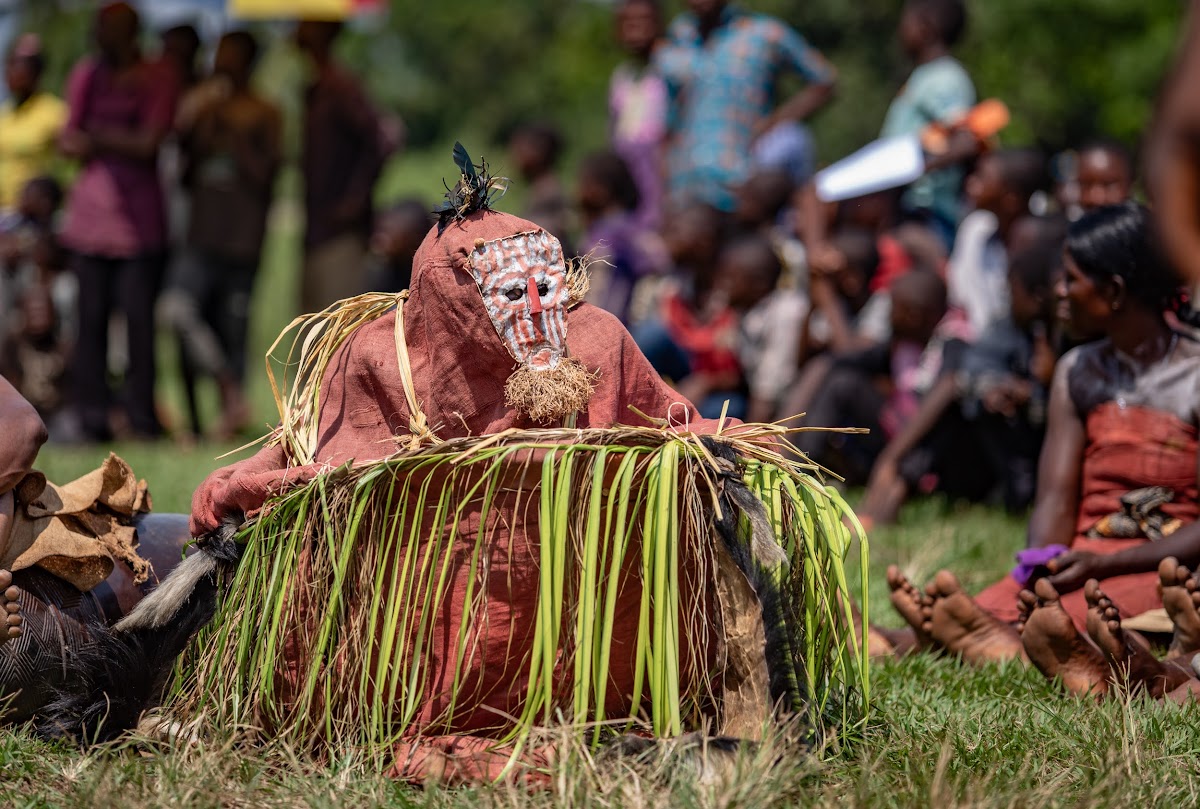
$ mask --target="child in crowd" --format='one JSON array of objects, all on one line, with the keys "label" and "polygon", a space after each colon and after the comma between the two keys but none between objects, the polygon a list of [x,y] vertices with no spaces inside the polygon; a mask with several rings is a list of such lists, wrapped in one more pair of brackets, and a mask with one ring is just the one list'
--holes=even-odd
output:
[{"label": "child in crowd", "polygon": [[663,190],[663,149],[666,136],[669,101],[667,87],[661,76],[652,68],[651,57],[663,34],[664,26],[662,11],[657,0],[622,0],[615,11],[616,33],[618,42],[629,58],[613,71],[609,89],[609,111],[612,149],[625,161],[637,187],[639,198],[636,214],[639,222],[646,227],[656,227],[660,221]]},{"label": "child in crowd", "polygon": [[1003,149],[982,156],[966,182],[967,195],[975,209],[960,225],[949,263],[947,278],[950,304],[964,310],[974,334],[980,334],[993,323],[1006,317],[1009,312],[1007,269],[1010,236],[1014,223],[1028,215],[1030,197],[1045,185],[1047,175],[1044,156],[1035,149]]},{"label": "child in crowd", "polygon": [[793,288],[781,286],[782,265],[771,241],[760,233],[735,239],[720,252],[714,292],[739,316],[737,354],[744,376],[749,399],[744,418],[752,422],[767,422],[776,418],[783,397],[795,377],[801,325],[807,312],[808,304],[804,296]]},{"label": "child in crowd", "polygon": [[557,174],[557,169],[563,146],[561,133],[554,125],[543,122],[522,124],[512,132],[508,142],[509,153],[526,192],[524,217],[559,237],[566,255],[572,255],[574,251],[569,246],[567,236],[570,230],[570,205],[568,196]]},{"label": "child in crowd", "polygon": [[413,260],[418,248],[434,223],[430,208],[422,199],[410,198],[396,203],[379,217],[371,240],[368,279],[372,290],[383,292],[398,292],[408,288],[411,278]]},{"label": "child in crowd", "polygon": [[901,505],[912,492],[930,493],[935,490],[975,500],[996,499],[1013,511],[1028,507],[1036,489],[1036,469],[1044,432],[1048,389],[1058,355],[1053,348],[1057,303],[1053,289],[1061,266],[1062,241],[1044,241],[1014,253],[1007,275],[1011,293],[1011,316],[993,324],[977,341],[965,350],[959,369],[946,368],[905,427],[886,446],[875,465],[859,515],[870,523],[885,523],[893,521]]},{"label": "child in crowd", "polygon": [[829,371],[812,400],[804,424],[814,427],[866,427],[870,433],[851,435],[818,431],[800,433],[796,446],[811,459],[836,472],[852,484],[862,484],[889,439],[897,434],[918,410],[921,398],[928,392],[944,369],[956,368],[965,345],[961,317],[948,309],[945,283],[932,271],[912,271],[896,281],[891,290],[891,338],[867,349],[834,357]]},{"label": "child in crowd", "polygon": [[73,306],[72,281],[62,273],[61,252],[54,234],[55,219],[63,199],[63,191],[57,181],[46,175],[29,180],[21,189],[16,208],[0,222],[0,322],[14,314],[25,290],[36,284],[43,284],[55,292],[61,306]]},{"label": "child in crowd", "polygon": [[790,228],[789,207],[796,185],[791,174],[783,168],[758,170],[735,190],[734,221],[743,229],[761,234],[770,241],[783,265],[783,284],[802,291],[807,288],[808,276],[804,247]]},{"label": "child in crowd", "polygon": [[830,269],[812,272],[809,281],[810,312],[804,324],[799,345],[799,361],[802,365],[815,356],[827,352],[842,354],[868,347],[886,340],[889,334],[889,294],[887,290],[872,291],[880,260],[876,239],[863,228],[846,227],[836,233],[832,242],[842,263]]},{"label": "child in crowd", "polygon": [[22,290],[13,314],[4,321],[5,331],[0,337],[0,372],[37,410],[44,422],[52,425],[63,403],[66,365],[70,347],[61,327],[50,284],[35,283]]},{"label": "child in crowd", "polygon": [[639,190],[624,160],[616,152],[603,151],[590,154],[580,165],[577,184],[577,199],[584,229],[580,252],[592,256],[589,301],[619,317],[625,323],[629,322],[629,311],[635,285],[644,276],[665,271],[669,263],[661,240],[642,225],[637,215]]},{"label": "child in crowd", "polygon": [[665,217],[664,240],[674,265],[673,273],[655,290],[639,289],[639,307],[649,314],[632,328],[635,341],[657,371],[698,407],[705,418],[719,417],[725,399],[731,399],[730,415],[741,417],[745,413],[746,399],[742,391],[742,374],[737,352],[739,319],[722,294],[717,293],[718,257],[722,248],[726,226],[724,215],[704,203],[692,203]]},{"label": "child in crowd", "polygon": [[1129,150],[1116,141],[1105,139],[1096,139],[1088,142],[1073,154],[1067,153],[1074,160],[1069,160],[1065,176],[1061,177],[1058,189],[1058,202],[1071,222],[1097,208],[1121,203],[1130,198],[1134,176],[1134,162]]}]

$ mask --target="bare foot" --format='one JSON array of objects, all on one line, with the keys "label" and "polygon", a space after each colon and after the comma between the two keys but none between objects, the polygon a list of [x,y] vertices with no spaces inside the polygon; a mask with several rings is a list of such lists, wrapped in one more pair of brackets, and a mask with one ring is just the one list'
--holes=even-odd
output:
[{"label": "bare foot", "polygon": [[1158,569],[1160,591],[1164,607],[1175,627],[1174,637],[1170,647],[1171,656],[1190,656],[1200,650],[1200,599],[1196,576],[1171,556],[1161,562]]},{"label": "bare foot", "polygon": [[956,577],[948,571],[942,570],[925,590],[931,605],[927,631],[936,643],[970,663],[1007,660],[1022,657],[1022,646],[1019,634],[1013,627],[998,620],[978,606],[962,588]]},{"label": "bare foot", "polygon": [[1035,585],[1035,592],[1023,591],[1020,596],[1023,615],[1021,638],[1026,654],[1035,667],[1049,678],[1060,678],[1066,688],[1077,694],[1104,695],[1109,689],[1109,668],[1101,652],[1078,633],[1071,618],[1060,605],[1058,593],[1046,579],[1039,579]]},{"label": "bare foot", "polygon": [[1152,695],[1157,697],[1174,689],[1191,678],[1190,671],[1185,665],[1171,661],[1161,661],[1153,654],[1145,640],[1138,633],[1122,629],[1118,608],[1103,592],[1098,581],[1092,579],[1085,586],[1085,597],[1089,606],[1086,621],[1089,636],[1106,658],[1115,677],[1125,679],[1131,688],[1144,688]]},{"label": "bare foot", "polygon": [[11,572],[7,570],[0,570],[0,645],[21,635],[23,620],[18,599],[21,595],[21,590],[17,587],[12,585],[13,579]]},{"label": "bare foot", "polygon": [[917,649],[926,649],[934,645],[929,633],[932,612],[930,600],[906,579],[897,566],[892,565],[887,568],[887,579],[891,594],[890,598],[894,607],[910,626],[915,634]]}]

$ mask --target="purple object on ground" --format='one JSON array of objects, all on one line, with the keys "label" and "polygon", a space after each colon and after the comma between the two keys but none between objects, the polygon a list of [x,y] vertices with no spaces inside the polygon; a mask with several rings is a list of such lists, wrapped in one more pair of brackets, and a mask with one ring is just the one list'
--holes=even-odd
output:
[{"label": "purple object on ground", "polygon": [[1036,568],[1067,552],[1069,547],[1059,544],[1055,544],[1039,548],[1030,548],[1016,552],[1015,556],[1018,563],[1012,571],[1011,575],[1019,583],[1023,585],[1027,584],[1033,575]]}]

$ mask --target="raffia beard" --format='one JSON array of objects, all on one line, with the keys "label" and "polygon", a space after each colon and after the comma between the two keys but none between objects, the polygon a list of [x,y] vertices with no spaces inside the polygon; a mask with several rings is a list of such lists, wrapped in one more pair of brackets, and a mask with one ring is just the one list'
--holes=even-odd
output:
[{"label": "raffia beard", "polygon": [[509,378],[505,386],[506,404],[536,422],[543,423],[559,420],[572,413],[584,410],[594,390],[596,378],[579,359],[571,357],[563,357],[553,369],[536,371],[522,364]]}]

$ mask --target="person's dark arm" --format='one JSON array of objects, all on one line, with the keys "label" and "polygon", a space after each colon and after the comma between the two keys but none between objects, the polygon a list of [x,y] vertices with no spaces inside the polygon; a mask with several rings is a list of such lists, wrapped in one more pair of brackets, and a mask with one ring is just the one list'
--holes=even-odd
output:
[{"label": "person's dark arm", "polygon": [[946,150],[936,155],[926,157],[925,168],[926,173],[930,173],[971,160],[981,154],[985,144],[971,132],[966,130],[957,130],[949,136]]},{"label": "person's dark arm", "polygon": [[779,57],[785,67],[799,74],[807,85],[778,106],[758,127],[759,134],[766,131],[775,124],[787,121],[803,121],[830,101],[834,93],[837,81],[837,72],[833,65],[798,33],[785,26],[779,26]]},{"label": "person's dark arm", "polygon": [[898,434],[888,443],[873,467],[867,489],[859,511],[878,523],[890,522],[899,503],[892,503],[889,494],[900,479],[899,464],[906,455],[915,449],[935,427],[949,408],[958,401],[957,383],[952,373],[942,375],[921,402],[918,410]]},{"label": "person's dark arm", "polygon": [[1200,282],[1200,95],[1196,90],[1200,83],[1200,2],[1190,2],[1186,29],[1174,68],[1159,99],[1159,107],[1147,151],[1147,185],[1160,222],[1161,238],[1177,269],[1193,283]]},{"label": "person's dark arm", "polygon": [[33,406],[4,378],[0,376],[0,421],[6,437],[0,444],[0,494],[9,492],[30,472],[39,450],[48,438],[45,426]]},{"label": "person's dark arm", "polygon": [[108,153],[137,160],[149,162],[155,158],[162,143],[168,133],[168,127],[144,127],[133,130],[125,130],[98,128],[87,133],[92,153]]},{"label": "person's dark arm", "polygon": [[1039,460],[1037,494],[1027,533],[1027,546],[1042,547],[1057,544],[1069,546],[1075,536],[1083,456],[1086,443],[1085,427],[1070,397],[1068,386],[1068,376],[1074,360],[1071,354],[1055,370],[1048,409],[1046,437]]},{"label": "person's dark arm", "polygon": [[832,77],[824,82],[809,84],[794,94],[776,109],[760,129],[765,131],[776,124],[787,121],[803,121],[828,103],[835,93],[836,79]]}]

